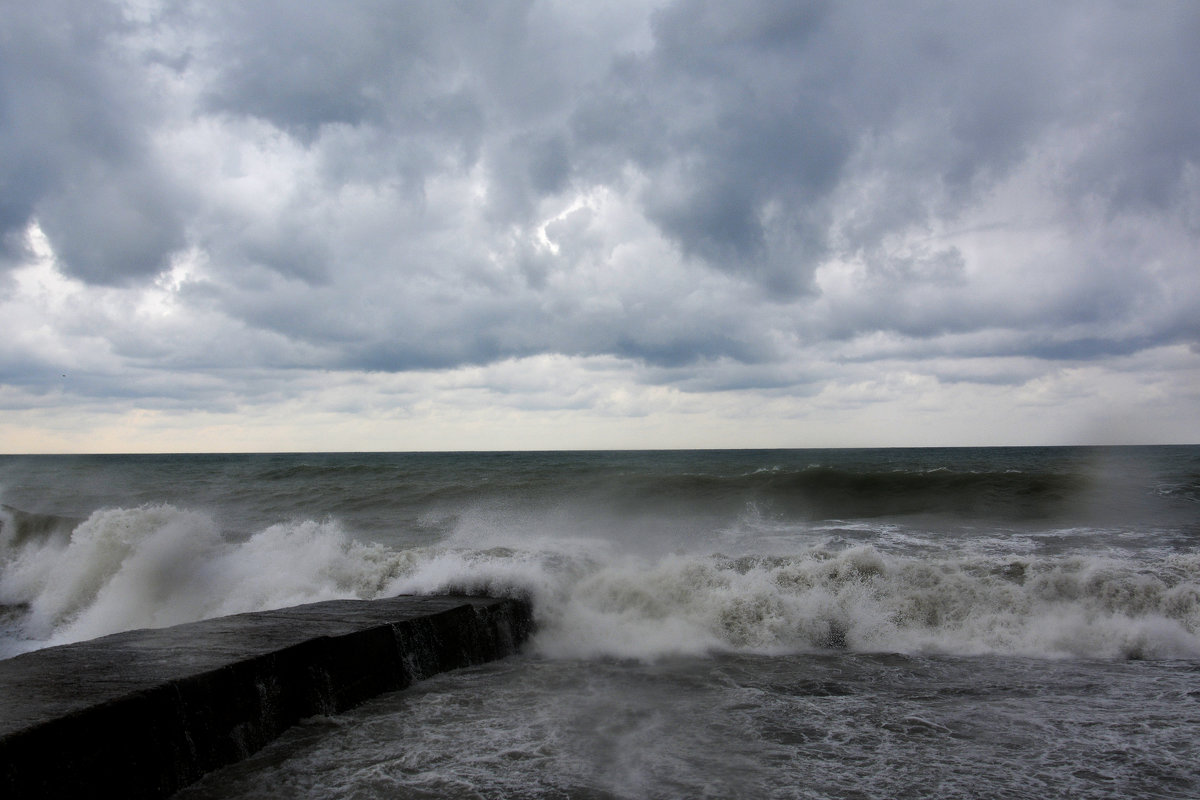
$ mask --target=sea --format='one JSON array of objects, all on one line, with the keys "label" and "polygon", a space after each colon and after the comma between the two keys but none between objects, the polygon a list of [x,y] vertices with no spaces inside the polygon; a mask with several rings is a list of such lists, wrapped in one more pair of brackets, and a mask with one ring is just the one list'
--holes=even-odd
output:
[{"label": "sea", "polygon": [[338,715],[308,719],[248,760],[210,774],[178,796],[192,798],[1200,798],[1200,446],[1089,447],[551,452],[0,456],[0,657],[115,632],[329,599],[436,593],[477,593],[530,599],[538,631],[518,656],[431,678]]}]

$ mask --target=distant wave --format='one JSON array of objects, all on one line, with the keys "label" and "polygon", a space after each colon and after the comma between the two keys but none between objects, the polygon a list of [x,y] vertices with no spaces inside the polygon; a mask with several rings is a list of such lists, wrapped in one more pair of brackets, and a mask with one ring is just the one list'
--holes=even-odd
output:
[{"label": "distant wave", "polygon": [[29,542],[43,542],[54,537],[69,537],[70,533],[82,520],[57,515],[29,513],[5,504],[0,504],[0,553],[12,548],[21,546]]},{"label": "distant wave", "polygon": [[881,470],[873,471],[853,470],[824,466],[812,466],[797,470],[778,469],[742,475],[696,475],[664,476],[630,488],[634,496],[708,502],[724,497],[737,501],[747,498],[794,516],[811,519],[867,518],[908,514],[958,514],[1000,519],[1050,516],[1062,510],[1089,485],[1082,476],[1044,472],[957,472],[943,468],[923,471]]},{"label": "distant wave", "polygon": [[[920,470],[870,469],[815,465],[798,468],[778,466],[745,472],[674,472],[658,470],[534,469],[462,475],[459,480],[426,479],[416,470],[400,472],[385,466],[357,465],[327,466],[302,464],[272,470],[256,476],[279,493],[329,491],[329,506],[336,510],[352,494],[356,505],[457,512],[471,503],[534,507],[568,502],[628,515],[681,512],[729,517],[749,505],[795,520],[864,519],[906,515],[936,515],[994,520],[1040,520],[1070,515],[1080,510],[1099,490],[1094,477],[1083,473],[1042,471],[969,471],[944,468]],[[1168,500],[1197,489],[1185,486],[1166,489],[1159,496]]]}]

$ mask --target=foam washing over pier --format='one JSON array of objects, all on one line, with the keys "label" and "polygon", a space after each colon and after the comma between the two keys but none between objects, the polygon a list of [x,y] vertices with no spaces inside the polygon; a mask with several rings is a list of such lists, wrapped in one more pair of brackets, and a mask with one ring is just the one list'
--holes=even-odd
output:
[{"label": "foam washing over pier", "polygon": [[249,756],[302,718],[345,710],[381,693],[401,689],[428,675],[496,659],[515,652],[532,629],[530,606],[517,600],[446,596],[405,596],[371,601],[341,600],[212,619],[167,628],[131,631],[20,655],[0,662],[0,794],[8,798],[74,796],[165,797],[216,768]]}]

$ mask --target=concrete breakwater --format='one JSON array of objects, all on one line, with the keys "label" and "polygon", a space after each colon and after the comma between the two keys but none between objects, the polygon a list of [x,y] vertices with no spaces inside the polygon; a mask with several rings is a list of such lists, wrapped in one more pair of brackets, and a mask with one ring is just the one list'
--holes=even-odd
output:
[{"label": "concrete breakwater", "polygon": [[44,649],[0,661],[0,796],[7,798],[79,796],[166,797],[205,773],[250,755],[302,718],[344,710],[384,692],[400,689],[425,676],[513,654],[532,629],[530,606],[522,601],[472,597],[406,596],[372,601],[331,601],[272,611],[236,615],[166,628],[125,632],[90,641]]}]

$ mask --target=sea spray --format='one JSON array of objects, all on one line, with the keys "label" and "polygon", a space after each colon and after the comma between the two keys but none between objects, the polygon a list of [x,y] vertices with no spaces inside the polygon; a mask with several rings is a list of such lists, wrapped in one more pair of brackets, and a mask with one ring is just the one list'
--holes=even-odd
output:
[{"label": "sea spray", "polygon": [[580,563],[563,553],[439,551],[426,553],[388,587],[390,591],[415,592],[475,591],[532,596],[542,632],[534,640],[541,653],[556,657],[629,657],[642,659],[711,652],[787,653],[835,648],[859,652],[933,653],[967,655],[1002,654],[1042,657],[1127,658],[1200,658],[1200,558],[1176,557],[1157,564],[1107,558],[1004,558],[958,555],[935,559],[886,555],[869,546],[836,551],[818,547],[797,555],[727,557],[722,555],[678,554],[650,560],[628,555],[598,562],[594,550]]},{"label": "sea spray", "polygon": [[836,648],[859,652],[1010,654],[1044,657],[1200,657],[1200,556],[1175,554],[1159,560],[1099,555],[1043,556],[961,553],[899,555],[866,544],[840,548],[823,539],[789,554],[628,553],[600,540],[539,535],[518,546],[499,547],[476,534],[454,537],[444,546],[398,549],[354,541],[337,522],[305,520],[274,525],[237,542],[224,537],[207,515],[161,505],[96,511],[65,539],[51,537],[10,549],[0,576],[0,603],[27,609],[21,624],[26,647],[83,639],[130,628],[162,626],[219,615],[346,597],[369,598],[402,593],[468,592],[532,598],[542,631],[534,642],[541,653],[558,657],[614,656],[644,659],[711,652],[784,653]]},{"label": "sea spray", "polygon": [[327,599],[379,597],[383,586],[405,567],[412,554],[351,540],[336,522],[308,520],[270,526],[243,541],[231,541],[221,534],[209,516],[164,505],[97,510],[64,540],[51,538],[8,549],[0,574],[0,603],[25,609],[20,625],[23,641],[16,649],[69,642],[138,627],[159,627],[221,615],[274,608]]}]

